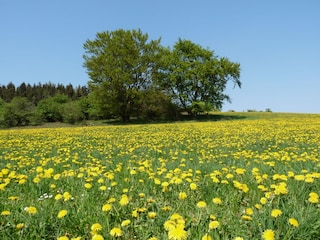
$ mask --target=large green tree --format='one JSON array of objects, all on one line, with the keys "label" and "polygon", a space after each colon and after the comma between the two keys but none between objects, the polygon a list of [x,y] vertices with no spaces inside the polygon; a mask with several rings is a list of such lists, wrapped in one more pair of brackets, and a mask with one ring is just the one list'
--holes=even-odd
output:
[{"label": "large green tree", "polygon": [[194,103],[202,102],[217,109],[221,109],[223,102],[226,100],[230,101],[230,97],[224,93],[228,81],[233,81],[236,86],[241,87],[240,76],[240,64],[229,61],[227,58],[220,58],[214,55],[213,51],[204,48],[188,40],[179,39],[172,50],[170,49],[163,50],[163,56],[162,60],[163,68],[162,74],[160,84],[179,106],[191,113],[193,110]]},{"label": "large green tree", "polygon": [[160,39],[148,41],[148,34],[144,34],[139,30],[126,30],[121,29],[113,31],[108,31],[97,33],[95,40],[87,40],[84,45],[85,52],[84,57],[84,65],[90,78],[89,86],[92,93],[91,99],[94,99],[94,104],[104,116],[120,116],[123,121],[128,121],[134,112],[135,114],[141,107],[139,103],[144,92],[151,88],[153,83],[153,74],[157,71],[159,59],[159,52],[161,48],[160,43]]}]

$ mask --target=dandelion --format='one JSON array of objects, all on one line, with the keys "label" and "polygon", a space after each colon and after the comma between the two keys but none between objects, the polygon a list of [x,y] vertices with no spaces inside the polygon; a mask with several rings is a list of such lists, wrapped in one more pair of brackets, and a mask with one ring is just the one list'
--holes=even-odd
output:
[{"label": "dandelion", "polygon": [[62,218],[67,215],[68,211],[66,210],[63,210],[59,211],[59,212],[57,216],[58,218]]},{"label": "dandelion", "polygon": [[122,236],[122,230],[120,228],[116,227],[115,227],[111,229],[110,234],[110,235],[114,237],[118,237]]},{"label": "dandelion", "polygon": [[311,203],[318,203],[319,201],[319,195],[317,193],[313,192],[312,191],[309,195],[308,201]]},{"label": "dandelion", "polygon": [[11,212],[9,210],[5,210],[1,212],[1,216],[7,216],[11,214]]},{"label": "dandelion", "polygon": [[147,240],[159,240],[155,237],[152,237]]},{"label": "dandelion", "polygon": [[240,237],[236,237],[232,240],[244,240],[244,238]]},{"label": "dandelion", "polygon": [[187,194],[184,192],[180,192],[179,195],[179,200],[185,200],[187,198]]},{"label": "dandelion", "polygon": [[69,240],[69,237],[65,236],[60,236],[62,237],[58,237],[57,240]]},{"label": "dandelion", "polygon": [[31,206],[30,207],[26,207],[24,210],[31,215],[33,215],[37,213],[37,209],[35,207]]},{"label": "dandelion", "polygon": [[243,220],[250,221],[252,220],[252,217],[247,215],[242,215],[241,217]]},{"label": "dandelion", "polygon": [[127,220],[129,219],[122,221],[121,223],[121,227],[123,227],[128,226],[131,222],[131,220]]},{"label": "dandelion", "polygon": [[212,240],[211,236],[207,235],[209,234],[204,234],[206,235],[202,236],[201,240]]},{"label": "dandelion", "polygon": [[247,215],[253,215],[253,209],[251,208],[247,208],[245,212],[246,212]]},{"label": "dandelion", "polygon": [[102,226],[98,223],[93,224],[91,227],[91,231],[93,232],[90,232],[94,235],[98,233],[98,232],[102,230]]},{"label": "dandelion", "polygon": [[20,223],[16,225],[16,229],[19,230],[23,229],[25,225],[23,224],[25,223]]},{"label": "dandelion", "polygon": [[264,205],[265,204],[266,204],[268,200],[267,199],[266,197],[262,197],[260,200],[260,203]]},{"label": "dandelion", "polygon": [[123,194],[119,202],[120,205],[123,206],[127,205],[129,203],[129,199],[127,195],[125,194]]},{"label": "dandelion", "polygon": [[279,209],[273,209],[271,213],[271,216],[275,218],[276,218],[282,214],[282,211]]},{"label": "dandelion", "polygon": [[150,219],[154,219],[156,216],[157,215],[156,212],[150,212],[149,211],[148,216]]},{"label": "dandelion", "polygon": [[64,191],[63,196],[65,202],[71,200],[72,198],[71,194],[69,192],[65,192]]},{"label": "dandelion", "polygon": [[275,238],[275,234],[273,230],[269,229],[265,230],[262,234],[262,238],[265,240],[274,240]]},{"label": "dandelion", "polygon": [[209,224],[209,229],[215,229],[219,227],[220,225],[221,224],[217,221],[211,221]]},{"label": "dandelion", "polygon": [[288,223],[289,221],[289,224],[295,227],[298,227],[299,226],[299,222],[294,218],[289,218]]},{"label": "dandelion", "polygon": [[99,189],[101,191],[106,191],[107,190],[107,186],[100,186]]},{"label": "dandelion", "polygon": [[196,190],[197,189],[197,185],[195,183],[191,183],[190,186],[191,191],[192,190]]},{"label": "dandelion", "polygon": [[212,201],[214,204],[221,205],[222,204],[222,200],[219,198],[213,198]]},{"label": "dandelion", "polygon": [[102,207],[102,211],[105,212],[110,211],[112,209],[112,205],[108,203],[104,204]]},{"label": "dandelion", "polygon": [[57,201],[61,199],[62,199],[63,195],[59,193],[55,196],[55,200]]},{"label": "dandelion", "polygon": [[183,240],[187,239],[187,231],[185,231],[183,226],[179,225],[176,226],[176,227],[170,230],[169,229],[168,236],[169,240]]},{"label": "dandelion", "polygon": [[164,227],[166,231],[170,231],[172,229],[176,227],[176,222],[172,220],[169,220],[164,223]]},{"label": "dandelion", "polygon": [[202,201],[200,201],[197,203],[197,207],[200,208],[206,208],[207,206],[206,202]]},{"label": "dandelion", "polygon": [[104,237],[103,236],[99,234],[96,234],[92,236],[91,240],[104,240]]},{"label": "dandelion", "polygon": [[84,186],[87,190],[88,189],[92,188],[92,184],[88,183],[85,183]]}]

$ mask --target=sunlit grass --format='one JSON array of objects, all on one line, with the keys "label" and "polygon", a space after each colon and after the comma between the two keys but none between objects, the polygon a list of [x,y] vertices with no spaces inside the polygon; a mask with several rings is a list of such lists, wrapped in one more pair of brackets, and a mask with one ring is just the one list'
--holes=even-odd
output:
[{"label": "sunlit grass", "polygon": [[247,119],[227,121],[113,126],[98,126],[70,128],[0,130],[0,239],[184,239],[274,239],[320,239],[320,207],[319,203],[320,187],[319,181],[320,153],[320,115],[305,115],[262,113],[242,113]]}]

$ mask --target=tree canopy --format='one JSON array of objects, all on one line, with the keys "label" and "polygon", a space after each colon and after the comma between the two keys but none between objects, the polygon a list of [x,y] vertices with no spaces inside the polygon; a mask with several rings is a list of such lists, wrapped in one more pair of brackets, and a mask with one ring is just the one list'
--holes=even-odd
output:
[{"label": "tree canopy", "polygon": [[153,97],[158,98],[154,91],[158,91],[158,97],[164,94],[169,98],[171,103],[183,110],[191,113],[193,106],[206,106],[206,110],[212,108],[221,109],[224,100],[230,101],[230,97],[224,93],[228,81],[233,81],[236,86],[241,87],[240,76],[240,64],[232,62],[225,58],[216,56],[213,51],[204,48],[188,40],[179,39],[172,49],[160,45],[160,39],[150,41],[147,34],[142,33],[140,29],[136,30],[120,30],[110,31],[97,33],[95,40],[87,40],[84,45],[85,52],[84,57],[84,65],[90,78],[89,87],[97,109],[105,116],[120,116],[124,122],[129,120],[130,116],[138,113],[146,104],[143,99],[150,99],[147,95],[152,92]]}]

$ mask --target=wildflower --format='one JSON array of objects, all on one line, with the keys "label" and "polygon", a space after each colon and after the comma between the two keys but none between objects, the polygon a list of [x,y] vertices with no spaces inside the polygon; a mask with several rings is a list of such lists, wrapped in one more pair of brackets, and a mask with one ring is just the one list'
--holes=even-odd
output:
[{"label": "wildflower", "polygon": [[196,190],[197,189],[197,185],[195,183],[191,183],[190,186],[191,191],[192,190]]},{"label": "wildflower", "polygon": [[210,236],[207,234],[206,234],[200,239],[203,240],[212,240],[211,236]]},{"label": "wildflower", "polygon": [[58,237],[57,240],[69,240],[69,237],[65,236],[60,236],[62,237]]},{"label": "wildflower", "polygon": [[150,212],[149,211],[148,216],[150,219],[154,219],[156,216],[157,215],[156,212]]},{"label": "wildflower", "polygon": [[121,198],[119,203],[120,203],[121,206],[124,206],[128,204],[129,203],[129,199],[127,195],[125,194],[123,194]]},{"label": "wildflower", "polygon": [[253,209],[251,208],[247,208],[245,212],[246,212],[247,215],[252,215],[253,213]]},{"label": "wildflower", "polygon": [[181,200],[185,200],[187,198],[187,194],[184,192],[180,192],[179,195],[179,199]]},{"label": "wildflower", "polygon": [[35,207],[31,206],[29,207],[27,207],[23,210],[27,211],[30,215],[36,214],[37,213],[37,209]]},{"label": "wildflower", "polygon": [[242,217],[241,217],[243,220],[250,221],[252,220],[252,217],[247,215],[242,215]]},{"label": "wildflower", "polygon": [[16,225],[16,229],[19,230],[23,229],[24,227],[24,223],[20,223]]},{"label": "wildflower", "polygon": [[145,194],[143,193],[139,193],[139,197],[142,198],[146,197],[145,196]]},{"label": "wildflower", "polygon": [[172,220],[169,220],[164,223],[164,227],[166,231],[170,231],[172,229],[176,227],[176,222]]},{"label": "wildflower", "polygon": [[262,235],[262,238],[265,240],[274,240],[275,238],[275,234],[273,230],[269,229],[268,229],[264,231]]},{"label": "wildflower", "polygon": [[1,216],[7,216],[11,214],[11,212],[9,210],[5,210],[1,212]]},{"label": "wildflower", "polygon": [[260,199],[260,203],[262,204],[266,204],[267,202],[267,198],[263,197]]},{"label": "wildflower", "polygon": [[279,209],[273,209],[271,213],[271,216],[275,218],[276,218],[282,214],[282,211]]},{"label": "wildflower", "polygon": [[101,191],[106,191],[107,190],[107,186],[100,186],[99,189]]},{"label": "wildflower", "polygon": [[219,198],[213,198],[212,201],[214,204],[221,205],[222,204],[222,200]]},{"label": "wildflower", "polygon": [[55,196],[55,200],[57,200],[57,201],[61,199],[63,196],[63,195],[59,193]]},{"label": "wildflower", "polygon": [[209,229],[215,229],[219,227],[220,225],[221,224],[217,221],[211,221],[209,224]]},{"label": "wildflower", "polygon": [[259,210],[263,207],[262,206],[261,204],[255,204],[255,208]]},{"label": "wildflower", "polygon": [[70,201],[68,200],[72,199],[72,197],[70,193],[68,192],[64,192],[63,195],[64,201]]},{"label": "wildflower", "polygon": [[313,192],[312,191],[309,195],[308,201],[311,203],[318,203],[319,201],[319,195],[317,193]]},{"label": "wildflower", "polygon": [[122,230],[120,228],[116,227],[115,227],[111,229],[110,234],[110,235],[114,237],[118,237],[122,236]]},{"label": "wildflower", "polygon": [[8,199],[12,201],[18,200],[20,198],[16,196],[9,196]]},{"label": "wildflower", "polygon": [[182,226],[179,225],[174,228],[170,230],[169,229],[168,236],[169,240],[183,240],[187,239],[187,231],[185,231],[183,226]]},{"label": "wildflower", "polygon": [[91,240],[104,240],[104,237],[103,236],[99,234],[94,234],[96,235],[93,235]]},{"label": "wildflower", "polygon": [[98,232],[102,230],[102,226],[98,223],[93,224],[91,227],[91,231],[93,232],[90,232],[94,235],[98,233]]},{"label": "wildflower", "polygon": [[85,183],[84,186],[87,190],[88,189],[92,188],[92,184],[88,183]]},{"label": "wildflower", "polygon": [[213,214],[209,214],[211,215],[209,216],[210,220],[213,220],[211,221],[216,220],[216,218]]},{"label": "wildflower", "polygon": [[110,211],[112,209],[112,205],[108,203],[106,205],[105,203],[102,207],[102,211],[105,212]]},{"label": "wildflower", "polygon": [[155,237],[152,237],[147,240],[159,240]]},{"label": "wildflower", "polygon": [[121,227],[123,227],[128,226],[131,222],[131,221],[127,219],[127,220],[122,221],[121,223]]},{"label": "wildflower", "polygon": [[133,210],[132,213],[132,217],[136,218],[137,216],[138,218],[138,211],[137,210]]},{"label": "wildflower", "polygon": [[234,240],[244,240],[244,238],[240,237],[235,237]]},{"label": "wildflower", "polygon": [[298,227],[299,226],[299,222],[294,218],[289,218],[288,223],[289,221],[289,224],[295,227]]},{"label": "wildflower", "polygon": [[57,216],[58,218],[62,218],[67,215],[68,211],[66,210],[63,210],[59,211],[59,212]]},{"label": "wildflower", "polygon": [[202,201],[200,201],[197,203],[197,207],[200,208],[206,208],[207,205],[206,202]]}]

